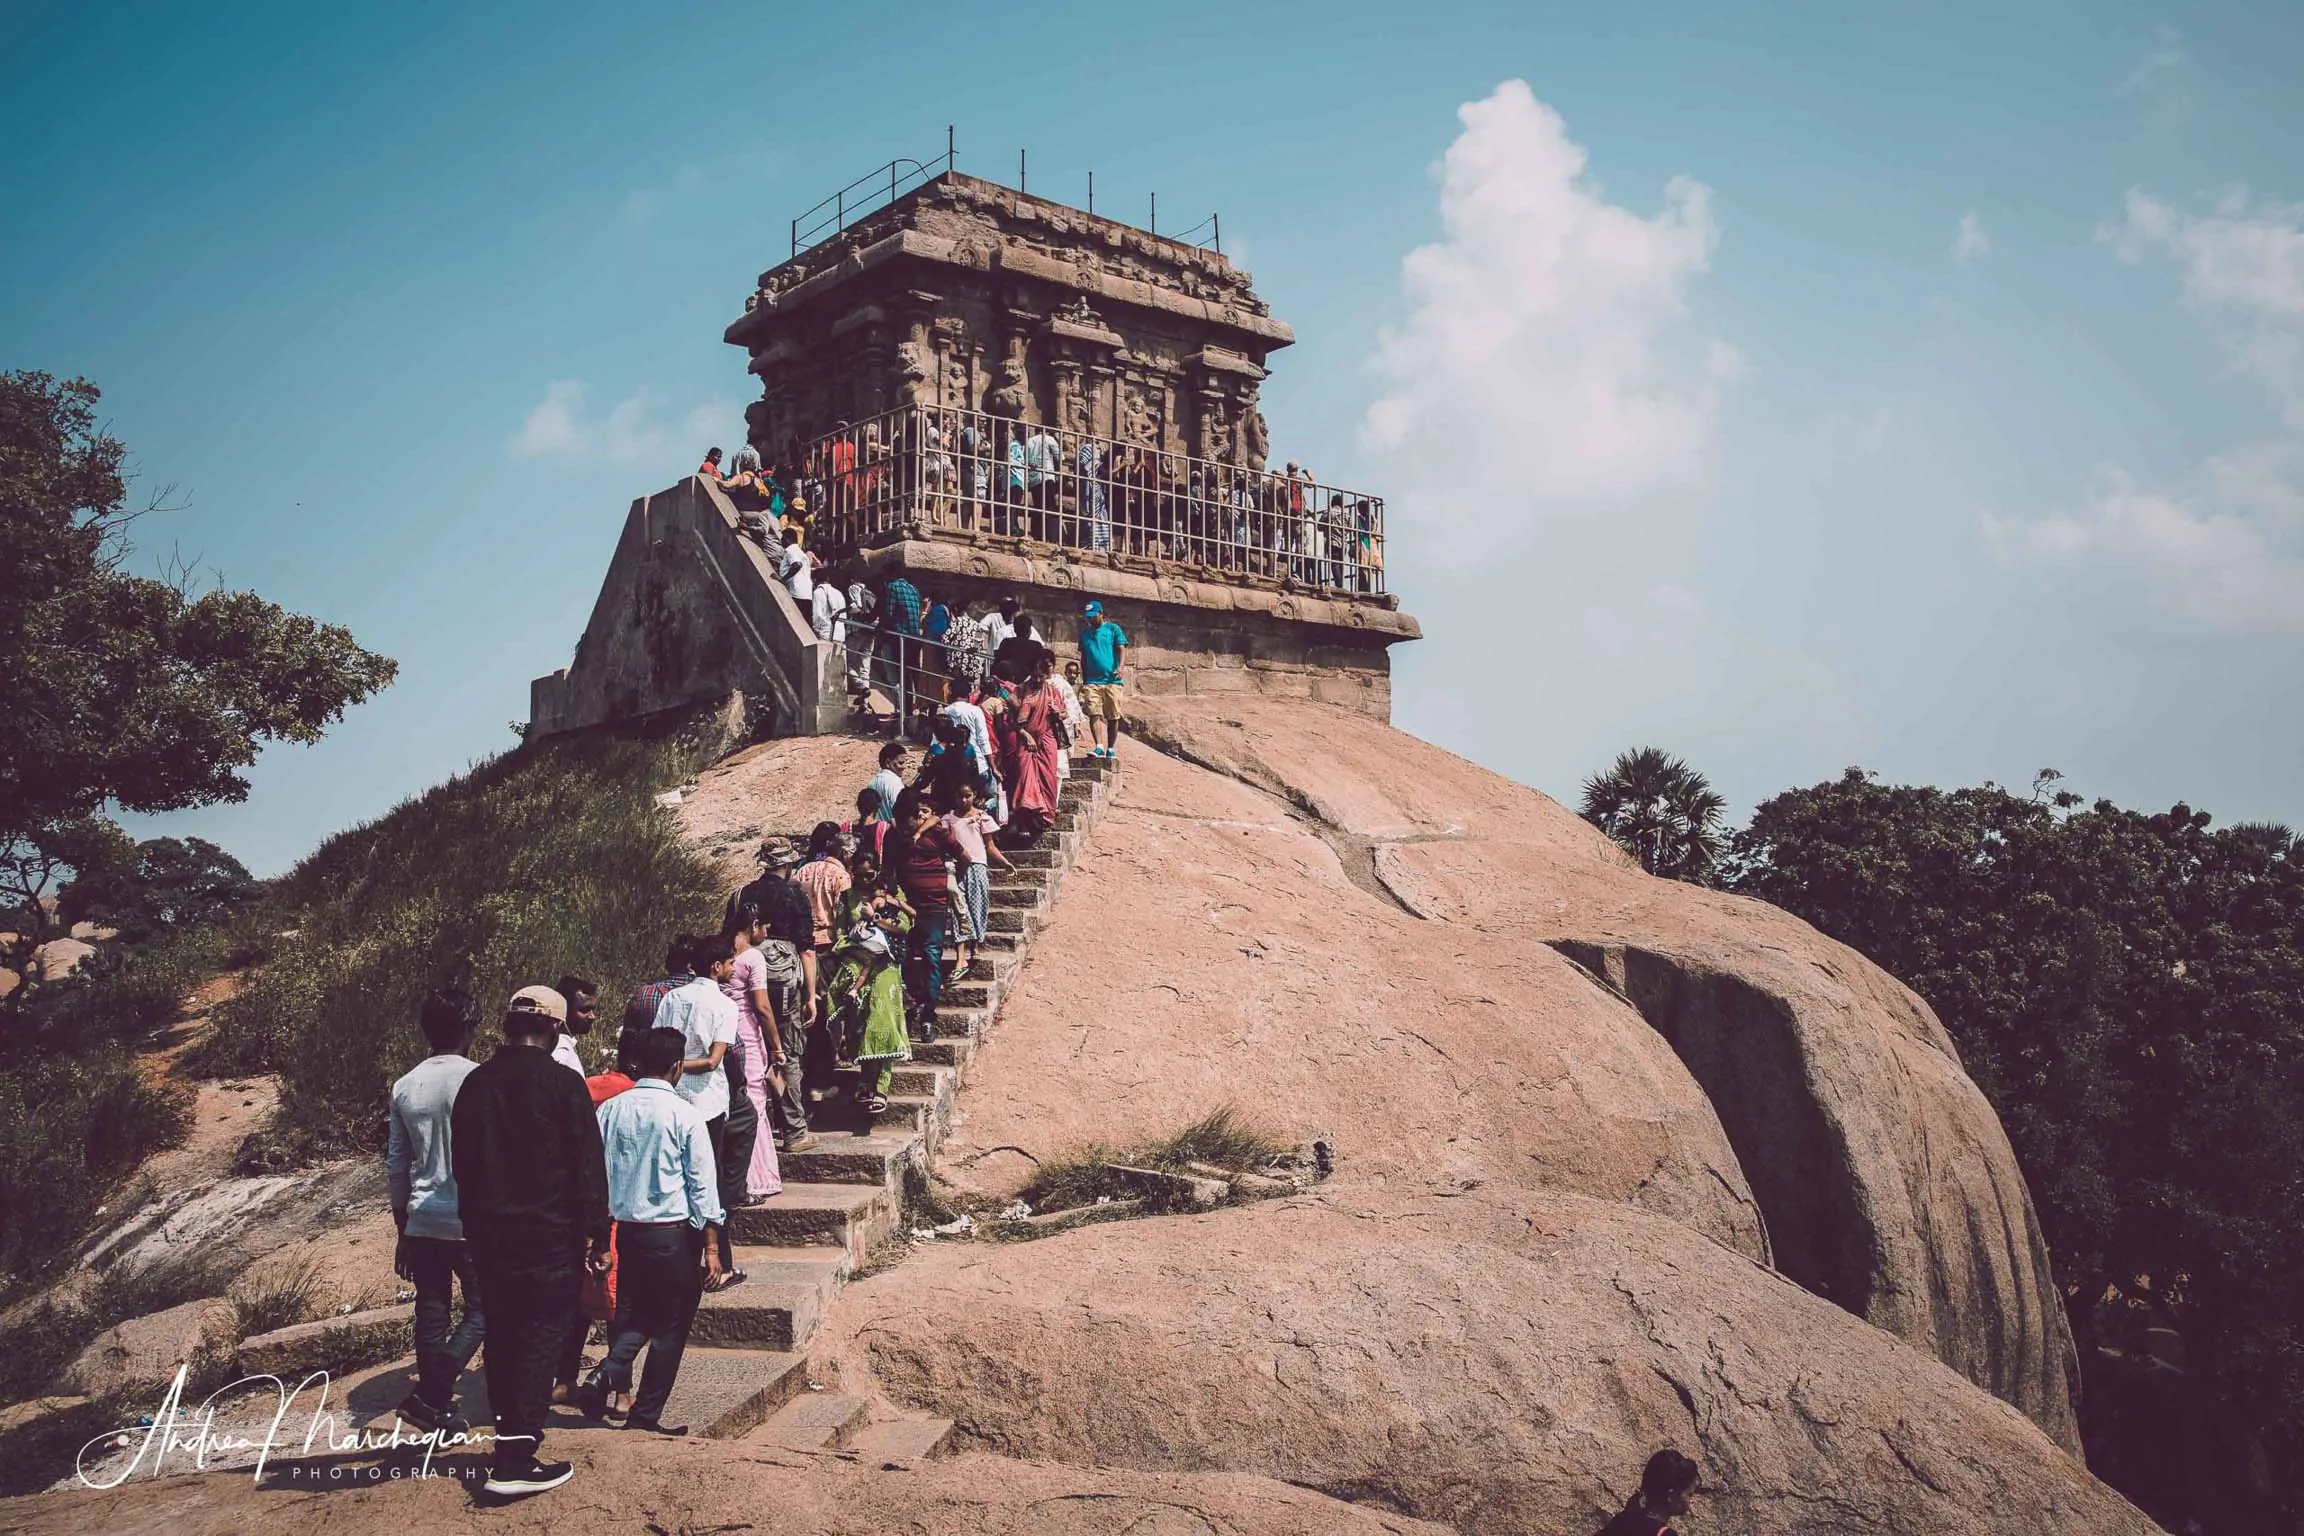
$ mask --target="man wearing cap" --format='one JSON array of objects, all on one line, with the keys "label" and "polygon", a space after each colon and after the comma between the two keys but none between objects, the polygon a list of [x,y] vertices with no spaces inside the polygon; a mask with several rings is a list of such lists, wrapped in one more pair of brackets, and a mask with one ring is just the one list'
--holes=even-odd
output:
[{"label": "man wearing cap", "polygon": [[786,1087],[769,1105],[781,1151],[804,1151],[814,1144],[808,1125],[805,1079],[814,1077],[821,1090],[829,1086],[835,1058],[827,1033],[819,1029],[818,980],[814,939],[816,923],[807,893],[794,878],[802,856],[790,839],[772,838],[764,842],[758,856],[764,873],[730,898],[729,913],[750,905],[766,924],[767,935],[759,946],[766,986],[751,1000],[762,1018],[773,1021],[772,1067],[782,1067]]},{"label": "man wearing cap", "polygon": [[606,1269],[610,1228],[604,1160],[597,1119],[583,1080],[554,1061],[551,1050],[566,1020],[566,1001],[552,987],[530,986],[514,994],[503,1018],[504,1045],[462,1079],[451,1114],[452,1165],[463,1232],[478,1278],[489,1330],[485,1364],[489,1401],[495,1416],[495,1453],[486,1491],[509,1498],[557,1488],[573,1474],[570,1464],[539,1461],[545,1415],[563,1343],[579,1309],[582,1273]]},{"label": "man wearing cap", "polygon": [[[1115,756],[1123,685],[1122,671],[1129,637],[1119,625],[1105,618],[1102,603],[1090,600],[1085,606],[1079,642],[1083,677],[1081,691],[1094,756],[1108,758]],[[1102,743],[1095,744],[1101,726]]]}]

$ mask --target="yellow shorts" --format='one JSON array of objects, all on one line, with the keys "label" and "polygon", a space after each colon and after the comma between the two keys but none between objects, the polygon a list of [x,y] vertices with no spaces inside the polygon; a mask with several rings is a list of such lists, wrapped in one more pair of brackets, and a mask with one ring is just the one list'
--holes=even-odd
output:
[{"label": "yellow shorts", "polygon": [[1091,720],[1099,718],[1114,726],[1118,724],[1124,685],[1119,683],[1088,683],[1082,685],[1081,692],[1084,711]]}]

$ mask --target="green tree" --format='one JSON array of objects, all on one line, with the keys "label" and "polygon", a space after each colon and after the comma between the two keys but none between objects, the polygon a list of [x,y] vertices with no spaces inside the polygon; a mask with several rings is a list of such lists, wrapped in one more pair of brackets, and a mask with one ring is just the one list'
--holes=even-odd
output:
[{"label": "green tree", "polygon": [[133,862],[135,849],[108,816],[115,808],[152,813],[245,798],[247,770],[266,741],[314,742],[350,706],[390,683],[395,663],[360,648],[347,631],[285,610],[243,590],[195,591],[189,579],[160,580],[127,572],[129,509],[124,445],[97,426],[95,386],[36,372],[0,373],[0,721],[0,905],[16,930],[0,959],[27,978],[5,1006],[21,1009],[37,987],[30,956],[57,928],[50,896],[61,879]]},{"label": "green tree", "polygon": [[1722,849],[1724,799],[1712,790],[1703,776],[1681,759],[1652,747],[1624,751],[1606,771],[1585,781],[1580,814],[1634,856],[1650,874],[1699,883],[1708,881]]},{"label": "green tree", "polygon": [[57,893],[57,912],[63,924],[90,922],[116,930],[119,940],[139,944],[177,927],[218,922],[256,899],[262,888],[233,855],[206,839],[162,837],[135,844],[130,858],[77,864],[75,875]]},{"label": "green tree", "polygon": [[[2248,1462],[2280,1469],[2269,1502],[2304,1505],[2304,1120],[2304,851],[2279,829],[2247,825],[2219,831],[2188,805],[2152,816],[2079,799],[2044,771],[2027,797],[1993,785],[1952,791],[1882,784],[1855,768],[1837,779],[1765,801],[1729,848],[1725,884],[1791,910],[1904,979],[1932,1004],[2003,1121],[2033,1190],[2093,1384],[2082,1402],[2093,1466],[2173,1527],[2198,1514],[2215,1530],[2253,1530]],[[2162,1379],[2121,1381],[2139,1358],[2144,1320],[2176,1329],[2188,1354],[2184,1396]],[[2184,1435],[2200,1437],[2192,1481],[2160,1477]]]}]

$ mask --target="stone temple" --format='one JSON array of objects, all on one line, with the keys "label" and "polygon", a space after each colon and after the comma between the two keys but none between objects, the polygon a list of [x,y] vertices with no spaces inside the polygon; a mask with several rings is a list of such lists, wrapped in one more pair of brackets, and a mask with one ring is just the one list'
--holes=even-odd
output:
[{"label": "stone temple", "polygon": [[[1310,698],[1389,718],[1389,646],[1421,633],[1385,583],[1386,510],[1381,497],[1316,482],[1275,451],[1259,399],[1271,358],[1294,337],[1221,252],[953,172],[948,159],[886,182],[857,215],[847,198],[811,244],[796,225],[790,258],[764,274],[724,338],[745,351],[761,392],[746,412],[748,439],[769,466],[788,466],[812,492],[807,542],[840,576],[878,584],[900,573],[947,603],[1017,595],[1051,644],[1068,651],[1082,602],[1095,597],[1131,635],[1131,684],[1141,695],[1245,693]],[[784,736],[838,730],[846,719],[843,657],[815,637],[721,487],[694,477],[634,503],[572,665],[532,684],[531,735],[550,735],[741,695],[754,729]]]}]

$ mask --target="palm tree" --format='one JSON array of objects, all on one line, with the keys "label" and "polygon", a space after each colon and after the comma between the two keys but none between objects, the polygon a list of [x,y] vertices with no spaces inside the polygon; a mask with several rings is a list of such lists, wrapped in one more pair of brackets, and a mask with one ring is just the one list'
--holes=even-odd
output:
[{"label": "palm tree", "polygon": [[1585,781],[1581,815],[1638,859],[1650,874],[1699,883],[1709,878],[1723,845],[1721,821],[1727,804],[1702,776],[1682,760],[1654,747],[1625,751],[1606,771]]},{"label": "palm tree", "polygon": [[2268,860],[2294,856],[2299,849],[2304,849],[2304,842],[2284,824],[2273,822],[2241,822],[2224,829],[2227,836],[2236,842],[2254,849]]}]

